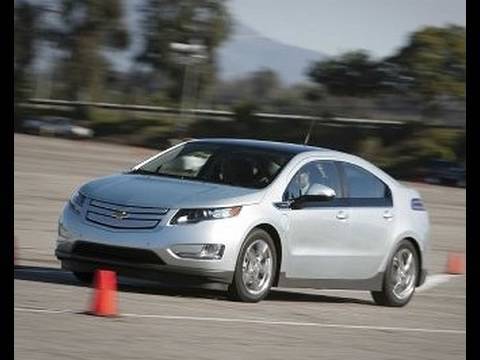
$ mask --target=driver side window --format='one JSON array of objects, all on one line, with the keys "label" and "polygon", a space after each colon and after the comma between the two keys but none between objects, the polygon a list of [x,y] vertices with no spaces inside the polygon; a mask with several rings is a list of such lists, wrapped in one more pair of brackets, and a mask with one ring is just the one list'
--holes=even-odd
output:
[{"label": "driver side window", "polygon": [[283,201],[287,201],[299,198],[300,196],[305,195],[313,184],[319,184],[327,186],[331,188],[335,191],[337,199],[343,197],[339,174],[338,173],[337,167],[334,161],[321,160],[319,161],[313,161],[305,165],[295,174],[287,187],[283,196]]}]

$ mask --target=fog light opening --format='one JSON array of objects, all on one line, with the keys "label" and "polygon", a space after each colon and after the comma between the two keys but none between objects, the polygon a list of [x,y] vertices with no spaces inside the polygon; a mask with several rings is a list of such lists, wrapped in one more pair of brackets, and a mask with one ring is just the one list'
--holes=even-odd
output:
[{"label": "fog light opening", "polygon": [[224,245],[218,244],[207,244],[203,245],[202,249],[199,255],[202,258],[221,259],[223,255],[224,249]]},{"label": "fog light opening", "polygon": [[214,260],[218,260],[222,258],[225,250],[225,245],[221,244],[199,244],[193,245],[183,244],[181,245],[177,245],[172,248],[173,253],[179,257],[184,258],[195,259]]}]

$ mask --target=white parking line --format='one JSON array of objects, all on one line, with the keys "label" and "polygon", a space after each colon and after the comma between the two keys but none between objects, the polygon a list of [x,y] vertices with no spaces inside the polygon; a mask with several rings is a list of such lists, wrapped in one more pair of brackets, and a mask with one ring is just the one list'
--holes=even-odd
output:
[{"label": "white parking line", "polygon": [[428,276],[427,277],[424,284],[415,290],[420,293],[427,290],[431,289],[439,285],[447,282],[451,279],[458,276],[459,275],[441,274],[436,274]]},{"label": "white parking line", "polygon": [[[439,329],[417,328],[395,327],[360,325],[325,323],[303,322],[280,321],[272,320],[261,320],[253,319],[231,318],[207,317],[183,316],[145,314],[123,313],[120,317],[144,318],[148,318],[168,320],[193,321],[215,322],[232,323],[241,323],[267,325],[306,327],[331,328],[348,329],[386,331],[409,332],[435,333],[454,334],[466,334],[466,330],[452,329]],[[38,309],[33,308],[15,307],[15,311],[24,312],[42,313],[53,314],[70,313],[75,314],[76,312],[72,310]]]},{"label": "white parking line", "polygon": [[14,310],[16,311],[23,312],[42,313],[54,314],[69,313],[74,313],[74,311],[69,309],[60,310],[50,309],[30,308],[15,307]]},{"label": "white parking line", "polygon": [[425,297],[446,298],[451,299],[466,299],[466,295],[454,295],[442,293],[421,293],[416,295],[416,296]]}]

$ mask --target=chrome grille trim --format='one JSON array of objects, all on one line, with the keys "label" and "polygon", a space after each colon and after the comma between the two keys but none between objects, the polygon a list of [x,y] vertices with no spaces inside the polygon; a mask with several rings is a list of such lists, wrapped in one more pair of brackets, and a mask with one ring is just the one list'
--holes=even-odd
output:
[{"label": "chrome grille trim", "polygon": [[115,203],[108,202],[92,199],[90,202],[90,206],[100,207],[105,209],[116,210],[120,210],[124,211],[131,212],[139,211],[143,213],[152,213],[156,214],[163,215],[167,213],[169,209],[165,208],[149,207],[141,206],[123,205]]},{"label": "chrome grille trim", "polygon": [[142,229],[153,229],[160,223],[163,217],[169,210],[165,208],[161,208],[127,205],[117,204],[93,199],[89,203],[86,212],[86,219],[91,222],[100,225],[116,229],[133,229],[137,230]]}]

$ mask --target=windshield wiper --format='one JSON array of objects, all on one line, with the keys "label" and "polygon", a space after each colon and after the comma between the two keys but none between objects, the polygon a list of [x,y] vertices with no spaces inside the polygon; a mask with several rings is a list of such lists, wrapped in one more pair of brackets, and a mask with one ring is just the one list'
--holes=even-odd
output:
[{"label": "windshield wiper", "polygon": [[125,172],[128,174],[134,174],[151,175],[159,175],[158,173],[142,169],[135,169]]},{"label": "windshield wiper", "polygon": [[193,177],[184,175],[180,175],[165,173],[155,173],[159,176],[161,176],[173,178],[184,180],[189,180],[198,181],[198,178]]},{"label": "windshield wiper", "polygon": [[127,172],[127,174],[132,174],[151,175],[155,176],[166,177],[175,178],[183,180],[195,180],[197,179],[193,177],[164,173],[163,173],[152,171],[141,169],[137,169]]},{"label": "windshield wiper", "polygon": [[155,176],[173,178],[183,180],[187,180],[206,183],[223,185],[253,189],[259,189],[258,187],[248,186],[243,185],[232,182],[227,182],[204,178],[193,177],[164,173],[160,173],[141,169],[137,169],[126,172],[128,174],[132,174],[151,175]]}]

